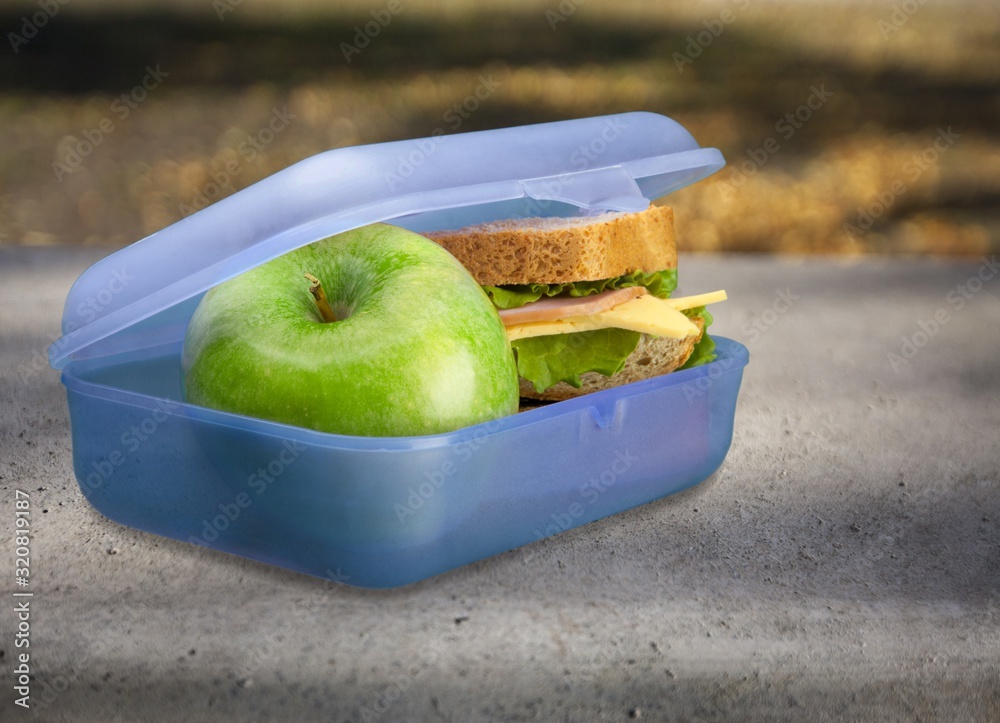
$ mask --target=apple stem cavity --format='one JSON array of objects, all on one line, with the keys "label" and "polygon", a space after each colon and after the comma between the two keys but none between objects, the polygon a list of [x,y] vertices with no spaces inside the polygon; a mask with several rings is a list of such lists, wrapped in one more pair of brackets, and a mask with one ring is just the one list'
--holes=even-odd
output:
[{"label": "apple stem cavity", "polygon": [[328,323],[339,321],[325,294],[321,283],[318,278],[309,273],[305,273],[304,276],[310,283],[309,290],[313,297],[323,322]]}]

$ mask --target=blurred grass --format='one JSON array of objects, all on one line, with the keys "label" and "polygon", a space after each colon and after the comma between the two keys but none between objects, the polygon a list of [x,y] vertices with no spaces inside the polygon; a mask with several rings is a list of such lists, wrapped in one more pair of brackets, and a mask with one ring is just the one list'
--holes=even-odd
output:
[{"label": "blurred grass", "polygon": [[[736,2],[677,4],[622,2],[489,2],[407,3],[349,64],[340,48],[385,5],[257,2],[234,4],[221,21],[212,2],[176,1],[169,12],[145,10],[132,1],[63,5],[27,43],[0,53],[0,243],[126,245],[180,218],[187,207],[218,199],[307,156],[329,148],[428,135],[437,128],[453,132],[449,109],[474,92],[484,74],[500,84],[456,130],[467,131],[631,110],[662,112],[683,123],[703,145],[721,148],[730,165],[717,175],[664,199],[677,209],[678,234],[684,249],[794,252],[979,254],[1000,251],[1000,10],[995,3],[927,4],[906,15],[900,3]],[[1,1],[0,29],[17,33],[40,6]],[[54,168],[88,135],[97,139],[102,122],[113,125],[75,169],[58,175]],[[148,66],[166,74],[161,83],[131,109],[120,99],[146,76]],[[282,108],[296,117],[267,144],[247,145]],[[952,144],[932,144],[950,129]],[[820,106],[814,88],[832,94]],[[874,212],[871,227],[863,229],[865,211]],[[798,111],[805,122],[782,120]],[[812,95],[816,109],[801,110]]]}]

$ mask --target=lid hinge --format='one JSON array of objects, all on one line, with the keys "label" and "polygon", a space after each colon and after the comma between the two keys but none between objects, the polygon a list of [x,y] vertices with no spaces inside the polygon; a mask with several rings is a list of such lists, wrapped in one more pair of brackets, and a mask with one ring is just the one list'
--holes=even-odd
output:
[{"label": "lid hinge", "polygon": [[544,177],[522,180],[520,183],[526,194],[533,199],[564,202],[588,211],[613,211],[636,212],[645,210],[651,202],[646,198],[633,178],[621,165],[595,169],[591,169]]}]

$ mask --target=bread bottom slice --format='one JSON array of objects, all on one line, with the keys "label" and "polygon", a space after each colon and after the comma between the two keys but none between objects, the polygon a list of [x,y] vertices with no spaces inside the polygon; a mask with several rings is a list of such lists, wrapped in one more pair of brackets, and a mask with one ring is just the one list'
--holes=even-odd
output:
[{"label": "bread bottom slice", "polygon": [[698,316],[690,320],[698,326],[700,334],[682,339],[642,335],[636,348],[626,360],[624,368],[618,373],[610,377],[596,372],[588,372],[580,376],[582,384],[578,389],[564,382],[559,382],[541,393],[537,392],[533,384],[523,378],[519,379],[521,398],[548,401],[561,401],[605,389],[661,375],[674,371],[686,362],[704,333],[704,320]]}]

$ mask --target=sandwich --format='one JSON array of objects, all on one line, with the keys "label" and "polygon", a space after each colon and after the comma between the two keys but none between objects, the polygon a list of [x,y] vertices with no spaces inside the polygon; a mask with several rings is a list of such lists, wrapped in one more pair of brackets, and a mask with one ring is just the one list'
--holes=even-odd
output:
[{"label": "sandwich", "polygon": [[713,321],[705,305],[726,299],[725,291],[680,298],[670,298],[677,285],[677,256],[672,207],[652,206],[639,213],[612,212],[590,217],[511,219],[426,234],[458,259],[484,289],[502,318],[516,356],[522,398],[557,401],[713,361],[715,344],[705,330]]}]

